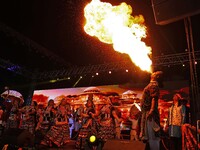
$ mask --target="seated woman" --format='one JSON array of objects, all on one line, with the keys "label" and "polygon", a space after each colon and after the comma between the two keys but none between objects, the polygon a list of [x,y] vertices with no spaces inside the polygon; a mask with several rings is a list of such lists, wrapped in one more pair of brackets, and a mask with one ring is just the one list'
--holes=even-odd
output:
[{"label": "seated woman", "polygon": [[70,111],[68,106],[67,108],[67,104],[65,99],[63,99],[60,103],[58,107],[57,108],[55,119],[55,125],[51,126],[50,130],[47,133],[41,143],[41,144],[46,145],[52,147],[52,144],[54,144],[58,147],[59,147],[65,144],[69,141],[70,137],[68,121],[68,115]]}]

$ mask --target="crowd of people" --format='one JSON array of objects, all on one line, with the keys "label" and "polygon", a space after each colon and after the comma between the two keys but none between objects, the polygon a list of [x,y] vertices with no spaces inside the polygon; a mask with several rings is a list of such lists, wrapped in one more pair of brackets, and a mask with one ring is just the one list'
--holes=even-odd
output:
[{"label": "crowd of people", "polygon": [[[3,111],[0,105],[0,126],[3,130],[1,131],[5,133],[8,129],[22,129],[28,131],[34,138],[34,145],[42,145],[48,147],[57,146],[55,147],[60,147],[66,144],[72,140],[76,140],[76,147],[81,149],[87,147],[87,137],[90,135],[94,135],[99,139],[101,139],[100,146],[102,147],[105,142],[109,139],[121,139],[121,133],[120,126],[124,118],[122,118],[120,110],[113,105],[112,99],[109,100],[107,104],[101,105],[94,105],[93,96],[89,94],[86,104],[79,107],[75,110],[72,110],[70,104],[63,98],[58,105],[55,105],[54,100],[50,99],[47,106],[45,107],[38,105],[36,101],[32,101],[31,105],[22,107],[20,102],[16,100],[12,102],[12,106],[10,110]],[[140,140],[149,144],[150,149],[155,150],[160,150],[160,136],[161,130],[158,105],[161,72],[157,72],[152,74],[150,83],[144,88],[143,94],[140,106],[142,111],[140,113],[136,107],[131,108],[129,117],[127,118],[131,123],[130,140]],[[173,98],[173,105],[169,108],[168,125],[168,135],[170,139],[170,150],[179,149],[181,142],[181,127],[187,120],[186,108],[184,105],[180,105],[181,95],[176,93]]]},{"label": "crowd of people", "polygon": [[45,107],[38,105],[36,101],[32,101],[31,105],[27,106],[21,106],[18,100],[11,101],[12,105],[11,110],[1,111],[1,123],[3,128],[2,132],[6,133],[7,130],[12,129],[20,129],[28,131],[35,139],[35,144],[42,145],[49,147],[55,146],[60,147],[68,142],[73,139],[77,139],[77,145],[85,144],[87,143],[80,143],[81,133],[83,131],[87,131],[87,134],[93,134],[97,136],[105,141],[108,139],[120,138],[120,123],[122,122],[122,118],[120,118],[120,114],[119,110],[113,107],[111,100],[109,103],[102,106],[98,108],[94,104],[92,95],[90,95],[85,106],[78,107],[74,112],[69,103],[67,103],[66,99],[62,99],[58,105],[55,105],[52,99],[48,101],[48,105]]},{"label": "crowd of people", "polygon": [[55,106],[54,102],[53,100],[49,100],[48,105],[45,107],[38,106],[37,102],[36,101],[32,101],[31,105],[27,106],[20,106],[19,101],[17,100],[12,101],[12,106],[10,110],[6,110],[2,113],[1,117],[3,130],[2,132],[6,134],[10,129],[19,129],[28,131],[33,138],[35,138],[34,144],[31,145],[33,146],[36,144],[41,144],[52,147],[54,143],[57,147],[59,147],[70,141],[69,118],[72,112],[70,107],[68,103],[63,99],[58,106]]}]

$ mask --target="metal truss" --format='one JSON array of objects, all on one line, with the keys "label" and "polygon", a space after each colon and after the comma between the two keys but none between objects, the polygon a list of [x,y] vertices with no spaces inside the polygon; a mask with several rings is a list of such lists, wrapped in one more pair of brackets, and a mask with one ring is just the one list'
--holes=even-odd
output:
[{"label": "metal truss", "polygon": [[[166,66],[175,65],[184,64],[188,62],[189,62],[189,53],[187,52],[185,53],[172,54],[160,56],[153,58],[153,66]],[[195,51],[195,61],[199,61],[200,59],[200,51]]]},{"label": "metal truss", "polygon": [[[123,62],[112,63],[104,64],[94,65],[79,67],[75,67],[75,68],[52,71],[48,72],[44,72],[40,73],[37,75],[36,76],[37,79],[49,79],[67,77],[78,75],[92,74],[104,72],[115,71],[124,70],[128,69],[133,68],[133,64],[129,61],[125,61]],[[177,65],[182,64],[182,65],[188,62],[189,62],[189,53],[181,53],[177,54],[173,54],[160,56],[153,59],[153,66],[166,66]],[[196,51],[195,54],[195,61],[199,61],[200,59],[200,51]]]},{"label": "metal truss", "polygon": [[68,69],[58,70],[47,72],[38,73],[36,76],[37,79],[48,79],[68,77],[74,76],[91,74],[95,75],[97,73],[107,72],[112,71],[116,71],[129,69],[130,67],[131,62],[125,61],[124,62],[108,63],[106,64],[92,65],[80,67],[76,67]]},{"label": "metal truss", "polygon": [[[92,65],[79,67],[74,67],[67,69],[56,70],[50,71],[40,72],[36,74],[32,73],[21,67],[8,61],[1,59],[0,60],[0,67],[24,76],[38,80],[43,80],[61,78],[65,78],[73,76],[92,74],[100,73],[104,72],[115,71],[124,70],[133,68],[133,66],[132,62],[128,61],[119,62],[113,63],[109,63],[96,65]],[[184,64],[189,62],[189,53],[181,53],[177,54],[173,54],[160,56],[154,58],[153,61],[153,66],[167,66]],[[195,61],[200,61],[200,51],[196,51],[195,54]]]}]

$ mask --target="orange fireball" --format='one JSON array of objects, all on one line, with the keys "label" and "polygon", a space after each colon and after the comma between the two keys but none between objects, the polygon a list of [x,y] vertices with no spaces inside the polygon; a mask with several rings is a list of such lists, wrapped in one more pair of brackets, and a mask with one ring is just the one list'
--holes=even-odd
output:
[{"label": "orange fireball", "polygon": [[141,39],[146,37],[146,27],[144,24],[144,19],[142,15],[136,16],[131,16],[132,10],[131,6],[126,4],[124,2],[117,6],[113,6],[109,3],[105,2],[101,2],[100,0],[93,0],[88,4],[87,4],[84,10],[84,14],[86,19],[86,23],[84,27],[85,32],[91,36],[95,36],[102,42],[109,44],[113,44],[114,49],[119,52],[128,54],[133,62],[143,70],[146,71],[151,72],[151,68],[152,62],[149,56],[151,53],[151,47],[147,46]]}]

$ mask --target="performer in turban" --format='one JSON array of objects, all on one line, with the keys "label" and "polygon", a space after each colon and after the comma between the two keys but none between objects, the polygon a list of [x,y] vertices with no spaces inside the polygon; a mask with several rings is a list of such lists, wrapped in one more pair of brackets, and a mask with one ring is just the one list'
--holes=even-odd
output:
[{"label": "performer in turban", "polygon": [[160,71],[159,71],[152,73],[150,83],[145,87],[143,93],[141,103],[142,116],[141,123],[141,128],[140,137],[141,137],[143,141],[147,141],[149,144],[151,150],[159,150],[160,144],[159,132],[160,130],[160,120],[158,108],[159,90],[160,87],[162,87],[162,72]]}]

